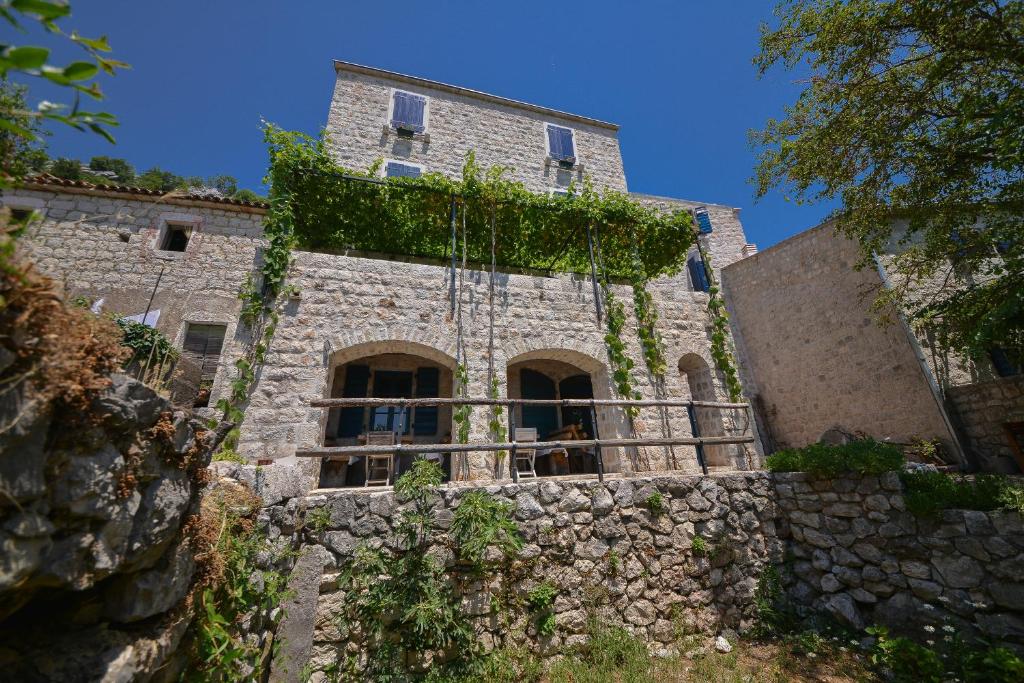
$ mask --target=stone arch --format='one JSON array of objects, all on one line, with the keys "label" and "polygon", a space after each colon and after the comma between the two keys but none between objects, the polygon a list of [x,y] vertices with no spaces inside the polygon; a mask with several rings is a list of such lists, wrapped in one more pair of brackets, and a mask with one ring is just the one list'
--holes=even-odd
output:
[{"label": "stone arch", "polygon": [[576,366],[590,373],[607,373],[606,352],[602,342],[589,340],[585,341],[544,334],[512,339],[505,344],[505,357],[508,364],[537,359],[559,360]]},{"label": "stone arch", "polygon": [[[696,401],[717,401],[714,373],[709,363],[701,355],[691,352],[683,355],[678,362],[679,373],[685,380],[690,399]],[[694,407],[694,414],[701,436],[723,436],[726,432],[721,408]],[[706,446],[704,449],[707,466],[722,466],[728,463],[729,448],[721,446]]]},{"label": "stone arch", "polygon": [[392,329],[389,325],[368,329],[354,330],[328,339],[328,352],[330,356],[329,370],[333,371],[336,366],[364,356],[385,353],[405,353],[422,356],[452,369],[456,367],[456,352],[454,335],[444,335],[438,332],[399,326]]}]

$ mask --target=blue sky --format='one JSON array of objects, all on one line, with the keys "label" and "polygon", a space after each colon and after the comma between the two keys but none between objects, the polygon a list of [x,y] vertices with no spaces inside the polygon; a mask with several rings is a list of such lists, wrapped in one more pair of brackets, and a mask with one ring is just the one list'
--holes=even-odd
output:
[{"label": "blue sky", "polygon": [[[73,0],[73,16],[66,26],[87,35],[108,35],[116,57],[130,63],[133,69],[100,81],[108,99],[101,106],[122,119],[114,148],[95,136],[59,130],[50,140],[51,155],[87,158],[96,154],[125,157],[140,171],[156,165],[183,175],[232,174],[246,187],[259,188],[267,160],[260,133],[261,116],[284,127],[316,133],[325,122],[334,79],[332,59],[337,58],[447,82],[618,123],[629,189],[739,207],[748,238],[763,248],[818,223],[830,207],[794,205],[778,191],[756,203],[750,181],[755,159],[746,135],[795,99],[799,90],[794,75],[777,70],[759,81],[751,60],[757,49],[759,23],[771,20],[771,2],[763,0],[632,2],[475,2],[390,0],[386,2],[180,0],[174,3]],[[34,87],[34,99],[58,96],[44,88]]]}]

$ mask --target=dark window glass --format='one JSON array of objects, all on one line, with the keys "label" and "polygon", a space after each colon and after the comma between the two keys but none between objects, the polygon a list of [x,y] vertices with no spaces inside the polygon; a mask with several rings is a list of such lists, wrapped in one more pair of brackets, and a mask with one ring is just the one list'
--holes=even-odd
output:
[{"label": "dark window glass", "polygon": [[[373,383],[373,398],[412,398],[413,372],[387,371],[381,370],[374,372]],[[371,431],[393,431],[408,435],[410,430],[409,409],[392,406],[376,406],[371,411],[369,427]]]},{"label": "dark window glass", "polygon": [[386,173],[387,177],[403,177],[418,178],[421,174],[421,169],[415,165],[405,164],[398,162],[388,162],[386,168]]},{"label": "dark window glass", "polygon": [[161,249],[165,251],[184,252],[188,244],[192,227],[187,225],[167,224],[165,233]]},{"label": "dark window glass", "polygon": [[[548,434],[558,430],[558,412],[556,406],[532,405],[523,405],[522,410],[522,427],[536,428],[538,437],[542,439]],[[555,381],[540,372],[528,369],[522,369],[520,376],[520,389],[521,397],[525,399],[539,399],[548,400],[557,398]]]},{"label": "dark window glass", "polygon": [[414,94],[397,91],[394,94],[393,110],[391,124],[396,128],[421,133],[425,130],[424,123],[424,114],[426,98]]},{"label": "dark window glass", "polygon": [[571,129],[553,125],[549,125],[547,128],[549,147],[549,151],[551,158],[557,161],[575,161],[575,152],[572,131]]},{"label": "dark window glass", "polygon": [[[413,424],[413,429],[416,436],[438,434],[438,406],[421,406],[414,409]],[[416,383],[415,398],[436,398],[439,394],[439,369],[432,367],[420,367],[416,373]]]},{"label": "dark window glass", "polygon": [[31,209],[17,208],[10,208],[10,215],[12,220],[18,222],[23,222],[29,219],[33,212]]}]

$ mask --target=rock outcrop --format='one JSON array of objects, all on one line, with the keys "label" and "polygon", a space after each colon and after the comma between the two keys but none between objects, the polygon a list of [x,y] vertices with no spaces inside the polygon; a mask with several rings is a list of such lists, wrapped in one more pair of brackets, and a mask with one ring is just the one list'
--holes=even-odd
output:
[{"label": "rock outcrop", "polygon": [[141,383],[122,375],[113,375],[110,388],[96,397],[87,412],[75,414],[59,407],[53,413],[29,412],[13,419],[24,402],[15,397],[0,406],[4,424],[13,423],[14,428],[0,435],[0,668],[0,680],[112,681],[147,680],[159,669],[164,677],[173,671],[166,661],[178,648],[190,620],[184,605],[196,569],[191,546],[182,529],[199,506],[199,485],[216,439],[214,434]]}]

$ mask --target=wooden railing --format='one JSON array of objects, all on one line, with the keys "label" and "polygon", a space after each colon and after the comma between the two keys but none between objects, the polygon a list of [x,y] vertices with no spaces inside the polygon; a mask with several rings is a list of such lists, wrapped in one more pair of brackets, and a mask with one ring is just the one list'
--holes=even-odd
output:
[{"label": "wooden railing", "polygon": [[[594,448],[598,476],[603,482],[604,470],[602,447],[630,447],[687,445],[695,447],[698,462],[704,474],[708,473],[704,450],[704,446],[754,443],[754,435],[701,437],[694,408],[713,408],[745,411],[751,417],[749,404],[705,401],[661,400],[583,399],[439,398],[330,398],[309,400],[310,407],[332,408],[389,406],[401,408],[425,406],[464,405],[500,406],[508,408],[508,432],[514,440],[505,442],[362,445],[297,449],[296,457],[344,457],[381,454],[455,453],[481,451],[508,451],[510,455],[510,468],[513,480],[518,482],[518,470],[515,459],[517,449],[521,447],[532,449],[571,449]],[[688,437],[600,439],[596,408],[605,406],[669,407],[686,408],[692,435]],[[522,405],[539,405],[569,407],[589,407],[594,431],[594,439],[520,442],[515,441],[516,423],[515,407]]]}]

